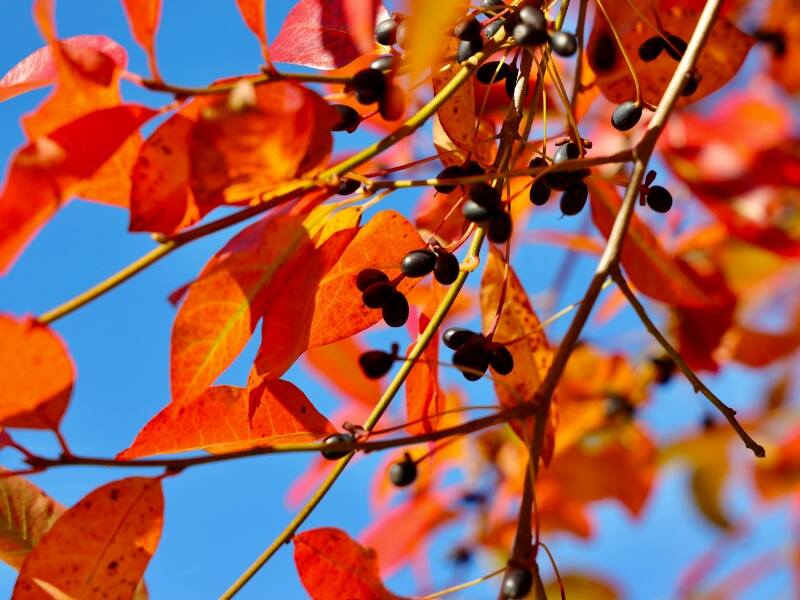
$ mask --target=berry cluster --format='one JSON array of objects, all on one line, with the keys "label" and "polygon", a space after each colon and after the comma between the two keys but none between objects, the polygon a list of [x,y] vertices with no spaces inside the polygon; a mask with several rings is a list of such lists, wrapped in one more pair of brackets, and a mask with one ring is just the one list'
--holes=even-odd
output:
[{"label": "berry cluster", "polygon": [[479,182],[470,186],[467,194],[467,198],[462,207],[464,217],[469,221],[485,226],[487,237],[496,244],[505,243],[511,236],[513,225],[510,215],[502,206],[499,192],[486,182]]},{"label": "berry cluster", "polygon": [[[640,46],[638,52],[639,58],[645,62],[650,62],[655,60],[664,52],[671,58],[676,61],[680,61],[687,48],[687,44],[684,39],[676,35],[667,32],[663,35],[653,36],[644,41]],[[690,96],[695,93],[699,85],[701,79],[700,74],[692,70],[681,92],[681,96]]]},{"label": "berry cluster", "polygon": [[409,305],[405,296],[395,288],[398,281],[391,282],[385,273],[377,269],[368,268],[360,271],[356,278],[356,286],[362,293],[362,301],[365,306],[374,309],[381,308],[383,321],[391,327],[402,327],[408,319],[409,311]]},{"label": "berry cluster", "polygon": [[529,46],[541,46],[549,42],[553,51],[560,56],[567,57],[574,55],[577,50],[577,40],[574,34],[551,28],[543,12],[534,6],[525,5],[517,13],[513,13],[506,18],[503,26],[508,34],[512,36],[520,45]]},{"label": "berry cluster", "polygon": [[[482,175],[486,173],[485,169],[475,161],[469,161],[465,164],[446,167],[436,175],[436,179],[457,179],[465,176]],[[434,188],[437,192],[444,193],[449,193],[455,190],[458,185],[452,184],[437,183]]]},{"label": "berry cluster", "polygon": [[393,343],[390,353],[379,350],[372,350],[362,353],[359,357],[358,362],[365,376],[371,379],[378,379],[384,376],[391,368],[394,362],[398,358],[399,346],[397,343]]},{"label": "berry cluster", "polygon": [[499,374],[506,375],[512,371],[514,364],[513,357],[508,349],[502,344],[495,342],[479,333],[461,327],[451,327],[444,332],[443,337],[444,344],[455,351],[452,358],[453,364],[460,369],[466,380],[473,381],[480,379],[489,367]]},{"label": "berry cluster", "polygon": [[476,72],[476,78],[481,84],[490,85],[504,81],[505,91],[506,95],[512,100],[519,72],[518,68],[515,65],[503,62],[491,61],[481,65]]},{"label": "berry cluster", "polygon": [[436,245],[435,249],[425,248],[409,252],[402,260],[401,269],[405,276],[417,278],[425,276],[433,272],[435,280],[444,285],[452,284],[458,276],[459,270],[459,263],[457,258],[451,253]]},{"label": "berry cluster", "polygon": [[649,206],[654,211],[660,213],[665,213],[669,211],[673,203],[673,199],[671,194],[666,188],[656,185],[651,185],[656,176],[656,171],[649,171],[640,189],[640,204]]},{"label": "berry cluster", "polygon": [[[572,216],[578,214],[585,206],[588,196],[588,188],[583,180],[589,175],[590,171],[586,168],[573,170],[552,172],[538,178],[532,185],[529,192],[530,201],[535,205],[542,206],[547,202],[553,189],[563,191],[560,201],[560,209],[564,215]],[[553,163],[557,164],[582,157],[577,143],[569,141],[558,146],[553,156]],[[529,164],[530,168],[543,167],[547,165],[546,159],[536,156]],[[584,142],[585,147],[589,146]]]}]

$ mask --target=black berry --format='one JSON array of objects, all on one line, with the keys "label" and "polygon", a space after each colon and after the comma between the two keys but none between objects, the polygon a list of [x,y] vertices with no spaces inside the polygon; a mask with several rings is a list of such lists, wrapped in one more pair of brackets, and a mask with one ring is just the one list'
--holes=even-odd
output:
[{"label": "black berry", "polygon": [[563,193],[560,202],[560,208],[563,214],[569,216],[577,215],[581,211],[585,205],[588,197],[588,189],[585,183],[580,182],[567,190]]},{"label": "black berry", "polygon": [[513,100],[517,81],[519,73],[519,71],[517,67],[513,65],[509,67],[504,86],[504,90],[508,98]]},{"label": "black berry", "polygon": [[339,195],[348,195],[353,193],[361,187],[361,182],[354,179],[348,179],[344,178],[346,179],[341,179],[336,193]]},{"label": "black berry", "polygon": [[531,5],[526,5],[519,10],[518,14],[520,22],[527,24],[539,30],[547,30],[547,21],[543,12],[539,9]]},{"label": "black berry", "polygon": [[407,300],[403,294],[395,290],[393,294],[385,301],[382,307],[382,317],[385,323],[391,327],[402,327],[406,322],[409,315],[409,305]]},{"label": "black berry", "polygon": [[388,19],[378,23],[375,29],[375,38],[378,43],[387,46],[393,45],[397,40],[397,34],[398,22],[394,19]]},{"label": "black berry", "polygon": [[371,284],[363,290],[362,299],[365,306],[375,309],[383,307],[386,302],[393,296],[395,290],[391,283],[379,281]]},{"label": "black berry", "polygon": [[333,131],[347,131],[349,134],[355,131],[359,124],[361,119],[359,114],[356,110],[349,106],[341,104],[336,104],[332,107],[338,112],[339,120],[332,128]]},{"label": "black berry", "polygon": [[486,26],[483,31],[485,36],[488,38],[493,38],[494,36],[504,24],[504,19],[500,18],[493,21]]},{"label": "black berry", "polygon": [[662,53],[665,48],[664,40],[659,36],[653,36],[644,41],[639,48],[638,52],[640,59],[646,62],[650,62],[654,60]]},{"label": "black berry", "polygon": [[454,27],[453,33],[459,40],[474,40],[480,38],[481,30],[481,24],[474,18],[468,18],[461,21]]},{"label": "black berry", "polygon": [[657,357],[651,359],[651,363],[655,371],[654,379],[655,383],[662,385],[668,383],[671,379],[676,369],[676,365],[672,358],[666,355]]},{"label": "black berry", "polygon": [[[464,176],[466,173],[463,167],[456,165],[446,167],[436,175],[436,179],[455,179]],[[457,186],[456,184],[449,184],[439,183],[433,186],[437,192],[444,193],[449,193],[455,190]]]},{"label": "black berry", "polygon": [[392,353],[388,353],[380,350],[373,350],[362,353],[359,357],[358,362],[365,376],[371,379],[378,379],[384,376],[391,368],[397,355],[399,348],[395,343],[392,348]]},{"label": "black berry", "polygon": [[671,208],[673,201],[671,194],[667,189],[661,186],[651,186],[646,193],[645,199],[648,206],[653,210],[659,213],[666,213]]},{"label": "black berry", "polygon": [[512,220],[507,211],[500,210],[490,218],[487,230],[487,236],[489,240],[496,244],[501,244],[506,242],[511,237],[513,226]]},{"label": "black berry", "polygon": [[386,87],[386,79],[384,73],[378,69],[368,68],[358,72],[353,76],[351,84],[355,92],[356,99],[359,103],[367,105],[377,102],[382,96]]},{"label": "black berry", "polygon": [[516,566],[512,566],[507,569],[502,582],[502,592],[505,597],[509,599],[517,599],[526,597],[531,589],[533,581],[532,573],[529,570]]},{"label": "black berry", "polygon": [[667,38],[669,42],[664,44],[664,49],[670,57],[677,61],[681,59],[687,48],[687,42],[680,37],[672,34],[668,34]]},{"label": "black berry", "polygon": [[500,203],[500,196],[498,191],[486,182],[478,182],[470,186],[468,194],[469,199],[472,200],[482,206],[487,207],[493,211],[496,210]]},{"label": "black berry", "polygon": [[579,159],[581,155],[579,146],[574,142],[568,142],[557,147],[553,156],[553,162],[557,164],[570,160]]},{"label": "black berry", "polygon": [[589,55],[589,64],[596,73],[606,73],[612,70],[618,62],[619,52],[615,40],[609,32],[602,32],[598,37]]},{"label": "black berry", "polygon": [[540,156],[535,156],[537,157],[532,158],[528,165],[529,168],[539,168],[547,166],[547,160]]},{"label": "black berry", "polygon": [[696,72],[692,72],[687,75],[687,79],[685,84],[681,91],[681,96],[687,97],[693,95],[698,89],[701,78]]},{"label": "black berry", "polygon": [[514,363],[512,354],[504,345],[497,343],[493,343],[490,348],[489,355],[489,363],[493,370],[502,375],[508,375],[513,369]]},{"label": "black berry", "polygon": [[546,28],[542,30],[537,29],[530,25],[525,23],[518,23],[513,30],[513,37],[520,45],[529,46],[540,46],[547,42],[548,37]]},{"label": "black berry", "polygon": [[482,175],[486,173],[486,170],[477,162],[473,160],[467,162],[463,167],[467,175]]},{"label": "black berry", "polygon": [[557,30],[550,33],[550,40],[553,51],[557,54],[563,57],[571,57],[577,52],[577,39],[573,34],[559,30]]},{"label": "black berry", "polygon": [[481,223],[486,221],[491,217],[492,213],[490,210],[469,199],[463,203],[462,210],[463,214],[466,220],[476,223]]},{"label": "black berry", "polygon": [[480,7],[485,10],[498,11],[503,10],[506,6],[504,0],[482,0]]},{"label": "black berry", "polygon": [[436,254],[431,249],[420,249],[412,251],[405,255],[401,264],[401,268],[404,274],[409,277],[422,277],[433,271],[437,258]]},{"label": "black berry", "polygon": [[445,345],[451,349],[456,350],[462,346],[466,341],[480,335],[468,329],[457,327],[451,327],[444,332],[442,338]]},{"label": "black berry", "polygon": [[483,43],[482,38],[478,37],[477,39],[465,40],[460,41],[457,49],[456,58],[458,62],[464,62],[483,48]]},{"label": "black berry", "polygon": [[[356,440],[353,435],[349,433],[339,433],[328,436],[324,439],[323,443],[329,445],[343,443],[352,443]],[[336,460],[349,454],[351,450],[335,450],[323,448],[321,451],[323,458],[330,460]]]},{"label": "black berry", "polygon": [[640,120],[642,113],[642,107],[638,105],[633,101],[625,101],[616,108],[612,114],[611,121],[613,126],[620,131],[627,131],[634,127]]},{"label": "black berry", "polygon": [[383,271],[372,268],[367,268],[361,270],[356,277],[356,286],[359,291],[365,291],[368,287],[374,283],[383,282],[388,282],[388,276]]},{"label": "black berry", "polygon": [[508,64],[504,62],[492,61],[481,65],[476,72],[476,78],[480,83],[488,85],[506,79],[509,72]]},{"label": "black berry", "polygon": [[476,336],[465,341],[454,353],[452,358],[453,364],[461,370],[463,376],[470,381],[476,381],[482,377],[489,365],[489,352],[482,337]]},{"label": "black berry", "polygon": [[445,286],[451,284],[457,279],[459,272],[459,260],[451,253],[443,251],[439,252],[434,265],[434,276],[437,281]]},{"label": "black berry", "polygon": [[405,457],[402,461],[395,463],[390,467],[389,474],[390,481],[397,487],[404,487],[410,485],[416,480],[417,474],[417,466],[407,453]]},{"label": "black berry", "polygon": [[530,186],[529,195],[530,201],[535,205],[540,206],[544,205],[548,200],[551,194],[551,189],[542,179],[538,179]]},{"label": "black berry", "polygon": [[369,64],[370,68],[382,71],[387,71],[391,70],[394,66],[396,61],[394,55],[381,55],[374,60]]}]

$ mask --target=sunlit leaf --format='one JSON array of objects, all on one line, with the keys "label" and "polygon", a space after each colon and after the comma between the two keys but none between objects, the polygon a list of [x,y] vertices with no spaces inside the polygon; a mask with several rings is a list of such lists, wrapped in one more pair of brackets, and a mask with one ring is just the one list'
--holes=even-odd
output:
[{"label": "sunlit leaf", "polygon": [[153,75],[157,76],[155,53],[155,38],[159,23],[161,11],[161,0],[122,0],[126,12],[132,29],[134,39],[141,45],[148,55]]}]

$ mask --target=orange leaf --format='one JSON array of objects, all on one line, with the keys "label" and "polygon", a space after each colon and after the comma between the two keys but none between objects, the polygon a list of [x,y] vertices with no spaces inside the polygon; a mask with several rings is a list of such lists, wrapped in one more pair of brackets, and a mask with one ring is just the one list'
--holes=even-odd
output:
[{"label": "orange leaf", "polygon": [[334,528],[319,528],[295,535],[293,539],[295,544],[294,559],[302,584],[313,600],[400,600],[385,588],[378,573],[378,560],[374,551],[361,546],[344,532]]},{"label": "orange leaf", "polygon": [[14,600],[45,600],[54,597],[65,597],[92,600],[104,598],[131,598],[159,542],[163,521],[163,499],[160,479],[135,477],[109,483],[95,490],[66,512],[43,537],[40,542],[28,555],[22,567],[14,589]]},{"label": "orange leaf", "polygon": [[118,455],[118,459],[125,460],[159,454],[169,454],[201,449],[215,454],[233,452],[275,444],[309,442],[335,432],[334,428],[313,406],[303,392],[291,383],[279,379],[262,383],[252,390],[229,386],[212,387],[189,403],[181,405],[169,404],[143,428],[129,448]]},{"label": "orange leaf", "polygon": [[265,12],[266,4],[266,0],[236,0],[238,8],[248,28],[255,34],[259,41],[266,59],[268,55],[267,50],[267,39],[266,16]]},{"label": "orange leaf", "polygon": [[143,48],[147,54],[153,76],[158,77],[156,68],[155,49],[155,37],[160,19],[161,7],[161,0],[122,0],[126,12],[130,23],[134,38]]},{"label": "orange leaf", "polygon": [[404,46],[409,58],[406,63],[412,80],[416,80],[419,75],[428,67],[435,69],[446,52],[446,45],[442,43],[442,39],[450,36],[453,28],[459,18],[465,16],[469,3],[465,0],[441,0],[437,2],[430,2],[426,0],[409,0],[407,13],[413,17],[408,20],[408,28],[407,41]]},{"label": "orange leaf", "polygon": [[39,488],[22,477],[7,475],[8,471],[0,466],[0,493],[4,500],[0,505],[0,558],[15,569],[19,569],[28,553],[38,544],[40,539],[65,510],[63,506],[48,496]]},{"label": "orange leaf", "polygon": [[[429,344],[419,359],[414,365],[405,381],[406,414],[409,425],[405,428],[411,435],[427,433],[436,430],[445,399],[440,387],[438,378],[439,370],[439,344],[435,342]],[[431,321],[429,314],[433,313],[441,296],[439,292],[441,288],[433,287],[429,295],[429,304],[419,316],[418,331],[423,331]],[[416,343],[411,343],[408,348],[407,353],[411,350]],[[438,332],[432,339],[438,339]]]},{"label": "orange leaf", "polygon": [[0,426],[19,427],[38,429],[56,429],[70,398],[75,377],[75,369],[64,344],[54,332],[30,319],[17,320],[9,316],[0,315]]},{"label": "orange leaf", "polygon": [[[475,91],[472,85],[467,84],[459,87],[437,111],[438,119],[444,131],[452,142],[460,149],[470,151],[474,150],[475,116]],[[432,78],[433,93],[438,93],[446,84],[450,82],[461,69],[460,65],[454,62],[449,64],[445,69],[436,71]],[[460,41],[454,38],[449,38],[446,50],[446,54],[455,54]]]},{"label": "orange leaf", "polygon": [[343,10],[348,24],[348,28],[352,33],[353,38],[356,45],[362,53],[369,53],[373,51],[375,47],[374,32],[374,26],[376,22],[376,17],[381,6],[380,0],[343,0]]},{"label": "orange leaf", "polygon": [[0,199],[0,274],[6,271],[30,239],[55,212],[62,202],[86,184],[101,167],[140,126],[156,113],[151,109],[136,105],[120,105],[87,114],[32,142],[16,153]]},{"label": "orange leaf", "polygon": [[308,364],[321,378],[323,384],[327,384],[346,401],[353,401],[362,406],[370,409],[374,406],[382,391],[382,387],[379,380],[367,378],[357,366],[358,357],[367,349],[354,338],[350,337],[334,343],[311,349],[304,355]]}]

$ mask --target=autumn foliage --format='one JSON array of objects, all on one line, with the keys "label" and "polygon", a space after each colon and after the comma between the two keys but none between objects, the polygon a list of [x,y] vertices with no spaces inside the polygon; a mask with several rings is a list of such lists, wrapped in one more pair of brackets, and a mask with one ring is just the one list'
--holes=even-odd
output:
[{"label": "autumn foliage", "polygon": [[[480,584],[484,597],[614,598],[625,594],[611,576],[572,569],[560,571],[550,543],[565,537],[590,543],[598,534],[595,509],[604,500],[619,503],[634,530],[666,473],[678,465],[689,474],[685,493],[720,540],[718,548],[691,557],[691,566],[663,597],[730,597],[779,571],[795,574],[782,596],[798,594],[800,441],[796,394],[800,340],[800,141],[798,130],[800,15],[793,0],[494,0],[296,1],[272,41],[267,37],[266,0],[234,0],[245,25],[258,41],[260,70],[186,88],[166,81],[157,67],[161,0],[121,0],[138,51],[97,33],[59,37],[53,0],[32,0],[32,15],[44,41],[42,48],[19,48],[19,62],[0,79],[0,102],[45,86],[49,93],[35,111],[20,117],[26,143],[9,158],[0,195],[0,274],[13,278],[16,259],[68,201],[101,202],[129,212],[129,231],[151,233],[153,250],[96,286],[42,315],[0,313],[0,558],[19,571],[13,598],[147,598],[146,571],[165,527],[162,482],[204,466],[261,454],[311,453],[306,471],[277,491],[302,509],[261,555],[235,582],[218,581],[223,598],[233,597],[286,544],[291,542],[299,581],[314,600],[392,600],[392,574],[412,565],[424,598],[439,597],[423,567],[434,539],[456,530],[462,538],[450,555],[457,565],[480,556],[479,581],[434,576],[452,585],[442,595]],[[175,308],[162,409],[106,457],[82,455],[81,440],[66,440],[61,429],[78,370],[56,323],[183,246],[222,230],[229,236],[193,278],[162,290]],[[303,523],[352,460],[378,450],[385,456],[373,476],[371,525],[361,533]],[[749,490],[757,515],[783,511],[786,536],[720,578],[726,548],[747,539],[754,523],[729,509],[727,489]],[[150,473],[111,481],[66,508],[34,484],[37,473],[79,465]],[[746,400],[714,390],[720,376],[743,367],[767,389],[762,397]],[[696,403],[703,422],[665,435],[654,418],[665,402],[675,414]],[[330,415],[288,370],[300,363],[341,402]],[[54,456],[18,440],[20,428],[50,431],[62,450]],[[256,350],[246,378],[233,382],[224,375],[255,338]],[[149,74],[128,71],[128,50],[145,52]],[[152,94],[146,106],[123,99],[122,83]],[[636,324],[627,337],[602,332],[616,318]]]}]

